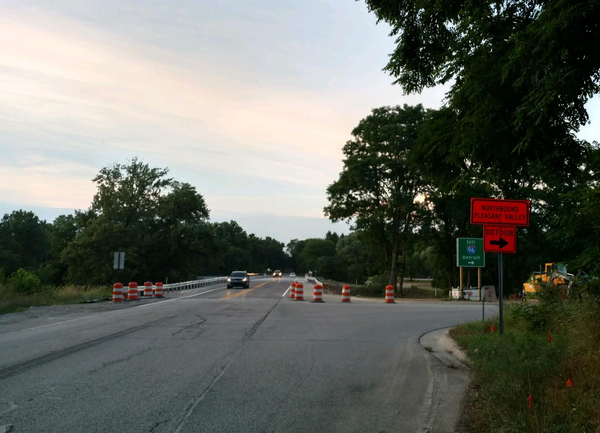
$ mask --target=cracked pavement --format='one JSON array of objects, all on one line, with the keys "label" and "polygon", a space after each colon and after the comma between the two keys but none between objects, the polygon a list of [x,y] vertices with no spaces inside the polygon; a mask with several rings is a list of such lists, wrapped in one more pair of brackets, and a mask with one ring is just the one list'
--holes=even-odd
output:
[{"label": "cracked pavement", "polygon": [[304,303],[281,297],[288,287],[290,279],[272,280],[253,279],[251,289],[204,288],[167,296],[164,302],[138,303],[129,307],[107,304],[89,309],[50,308],[51,313],[38,309],[3,317],[0,332],[0,431],[31,432],[150,432],[154,433],[219,432],[405,432],[426,431],[448,410],[458,410],[459,401],[447,400],[459,390],[451,369],[439,370],[439,361],[419,345],[419,336],[428,331],[479,318],[481,309],[477,304],[441,302],[386,304],[379,300],[342,304],[330,296],[324,304],[311,304],[308,289]]}]

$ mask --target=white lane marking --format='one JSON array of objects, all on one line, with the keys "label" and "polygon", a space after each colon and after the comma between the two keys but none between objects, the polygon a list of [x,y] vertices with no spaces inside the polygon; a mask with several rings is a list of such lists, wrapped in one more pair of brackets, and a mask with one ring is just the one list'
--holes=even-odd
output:
[{"label": "white lane marking", "polygon": [[[130,309],[137,308],[141,308],[156,305],[163,304],[169,302],[176,301],[182,299],[194,297],[215,291],[224,289],[227,287],[222,287],[213,289],[195,294],[171,299],[160,302],[157,302],[149,304],[133,307]],[[34,330],[66,323],[67,323],[84,319],[88,318],[95,317],[91,315],[68,320],[39,326],[30,328],[23,330],[23,332],[26,331]],[[129,309],[119,310],[117,311],[125,311]]]},{"label": "white lane marking", "polygon": [[27,331],[44,328],[46,327],[53,326],[65,323],[73,322],[74,321],[80,320],[91,317],[93,316],[85,316],[83,317],[77,318],[65,321],[53,323],[45,325],[34,327],[23,330],[23,331]]},{"label": "white lane marking", "polygon": [[286,290],[282,296],[283,297],[285,297],[287,293],[288,293],[291,288],[291,286],[289,286],[287,290]]},{"label": "white lane marking", "polygon": [[[165,304],[165,303],[179,300],[189,298],[195,297],[201,295],[219,290],[225,289],[227,287],[221,287],[219,288],[213,289],[195,294],[171,299],[144,305],[138,306],[132,308],[142,308],[152,306],[154,305]],[[120,310],[123,311],[125,310]]]}]

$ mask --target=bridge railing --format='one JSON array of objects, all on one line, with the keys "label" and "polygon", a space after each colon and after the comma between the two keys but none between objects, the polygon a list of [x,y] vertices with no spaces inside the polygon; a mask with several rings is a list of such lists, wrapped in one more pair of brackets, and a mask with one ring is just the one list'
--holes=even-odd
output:
[{"label": "bridge railing", "polygon": [[323,282],[318,280],[316,277],[309,276],[307,275],[306,277],[307,281],[312,282],[310,283],[316,284],[323,285]]},{"label": "bridge railing", "polygon": [[205,279],[182,282],[177,283],[165,284],[163,286],[165,292],[179,291],[200,288],[212,285],[226,283],[228,277],[217,277]]},{"label": "bridge railing", "polygon": [[[222,276],[220,277],[207,278],[190,281],[175,283],[167,284],[163,284],[164,292],[168,292],[186,290],[200,288],[212,285],[218,284],[222,284],[227,282],[228,276]],[[251,277],[258,278],[264,277],[264,274],[249,274]]]}]

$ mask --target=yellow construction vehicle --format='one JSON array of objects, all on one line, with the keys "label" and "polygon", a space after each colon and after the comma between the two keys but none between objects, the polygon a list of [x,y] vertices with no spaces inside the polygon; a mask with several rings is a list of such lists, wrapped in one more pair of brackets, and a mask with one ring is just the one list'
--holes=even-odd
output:
[{"label": "yellow construction vehicle", "polygon": [[569,296],[570,288],[572,283],[575,279],[574,275],[567,272],[566,264],[546,263],[543,273],[540,266],[540,272],[534,272],[523,285],[524,291],[523,293],[525,296],[538,294],[546,287],[554,287],[556,294],[560,299],[564,299]]}]

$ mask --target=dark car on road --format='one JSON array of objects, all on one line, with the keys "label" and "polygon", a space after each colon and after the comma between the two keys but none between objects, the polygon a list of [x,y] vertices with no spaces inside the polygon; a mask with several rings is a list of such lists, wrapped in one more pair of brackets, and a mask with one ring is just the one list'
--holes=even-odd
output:
[{"label": "dark car on road", "polygon": [[246,271],[233,271],[227,281],[227,288],[229,289],[234,287],[249,288],[250,279]]},{"label": "dark car on road", "polygon": [[281,278],[282,276],[282,272],[280,270],[276,270],[273,272],[273,276],[274,278],[277,277]]}]

